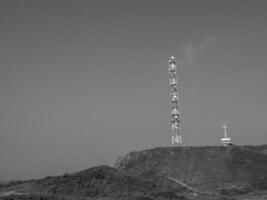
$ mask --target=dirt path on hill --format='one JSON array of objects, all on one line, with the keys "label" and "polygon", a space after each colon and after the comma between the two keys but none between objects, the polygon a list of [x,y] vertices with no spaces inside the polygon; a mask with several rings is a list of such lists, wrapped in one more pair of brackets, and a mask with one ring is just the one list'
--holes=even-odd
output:
[{"label": "dirt path on hill", "polygon": [[14,190],[10,190],[12,191],[6,191],[2,193],[0,193],[0,197],[2,197],[12,195],[25,195],[25,193],[18,192]]},{"label": "dirt path on hill", "polygon": [[191,187],[191,186],[188,185],[182,182],[181,181],[171,177],[168,177],[166,178],[177,183],[196,193],[210,195],[215,195],[215,193],[213,193],[205,191],[201,191]]}]

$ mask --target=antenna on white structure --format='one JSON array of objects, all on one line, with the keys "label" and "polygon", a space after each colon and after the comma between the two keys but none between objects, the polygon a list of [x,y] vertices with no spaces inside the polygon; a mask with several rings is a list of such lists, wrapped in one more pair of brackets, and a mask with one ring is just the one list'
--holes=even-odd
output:
[{"label": "antenna on white structure", "polygon": [[228,128],[224,122],[224,125],[222,127],[224,131],[224,136],[225,137],[221,138],[221,142],[223,146],[228,146],[231,142],[231,138],[227,137],[227,128]]},{"label": "antenna on white structure", "polygon": [[169,69],[168,69],[170,76],[170,81],[169,83],[171,87],[171,93],[170,91],[171,97],[171,119],[172,139],[172,145],[177,145],[181,146],[182,144],[182,139],[180,129],[180,115],[179,106],[178,101],[179,103],[178,85],[177,72],[176,62],[174,57],[170,57],[172,58],[169,61]]}]

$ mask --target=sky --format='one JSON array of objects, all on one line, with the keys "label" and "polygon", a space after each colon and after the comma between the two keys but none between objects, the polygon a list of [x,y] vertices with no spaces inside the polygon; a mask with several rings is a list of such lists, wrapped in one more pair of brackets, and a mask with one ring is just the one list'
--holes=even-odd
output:
[{"label": "sky", "polygon": [[267,2],[259,0],[255,1],[245,0],[220,0],[139,1],[119,0],[107,1],[99,0],[29,1],[1,0],[0,5],[0,180],[26,179],[43,177],[78,171],[97,165],[112,165],[117,157],[128,153],[154,147],[171,145],[170,108],[168,61],[171,56],[175,56],[178,66],[182,137],[184,146],[220,145],[220,139],[223,135],[222,124],[226,123],[232,143],[240,145],[256,145],[267,144],[267,91],[267,51],[266,47],[267,39]]}]

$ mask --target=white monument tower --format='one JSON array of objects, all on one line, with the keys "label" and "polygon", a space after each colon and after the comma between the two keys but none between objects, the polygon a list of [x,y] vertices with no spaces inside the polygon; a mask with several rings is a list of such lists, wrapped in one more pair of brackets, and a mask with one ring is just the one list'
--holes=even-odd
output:
[{"label": "white monument tower", "polygon": [[221,142],[223,146],[228,146],[231,142],[231,138],[227,137],[227,128],[228,128],[224,122],[224,125],[222,127],[224,130],[224,136],[225,137],[221,138]]},{"label": "white monument tower", "polygon": [[180,114],[178,100],[179,102],[178,86],[177,71],[176,62],[174,57],[171,57],[170,61],[169,59],[169,69],[168,69],[170,76],[170,81],[169,83],[171,87],[171,93],[170,91],[171,97],[171,120],[172,138],[172,145],[176,145],[181,146],[182,144],[182,139],[180,129]]}]

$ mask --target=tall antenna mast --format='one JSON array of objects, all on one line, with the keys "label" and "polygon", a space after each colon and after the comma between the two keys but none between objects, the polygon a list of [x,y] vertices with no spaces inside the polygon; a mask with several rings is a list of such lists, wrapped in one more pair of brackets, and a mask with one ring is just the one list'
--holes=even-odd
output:
[{"label": "tall antenna mast", "polygon": [[178,85],[177,72],[176,62],[174,57],[171,57],[170,61],[169,59],[169,69],[168,69],[170,76],[170,81],[169,83],[171,87],[171,93],[170,91],[171,97],[171,121],[172,137],[172,141],[171,139],[172,145],[176,145],[181,146],[182,144],[182,139],[180,129],[180,115],[179,106],[178,101],[179,103]]},{"label": "tall antenna mast", "polygon": [[227,138],[227,128],[228,128],[224,122],[224,125],[222,127],[224,131],[224,137]]}]

